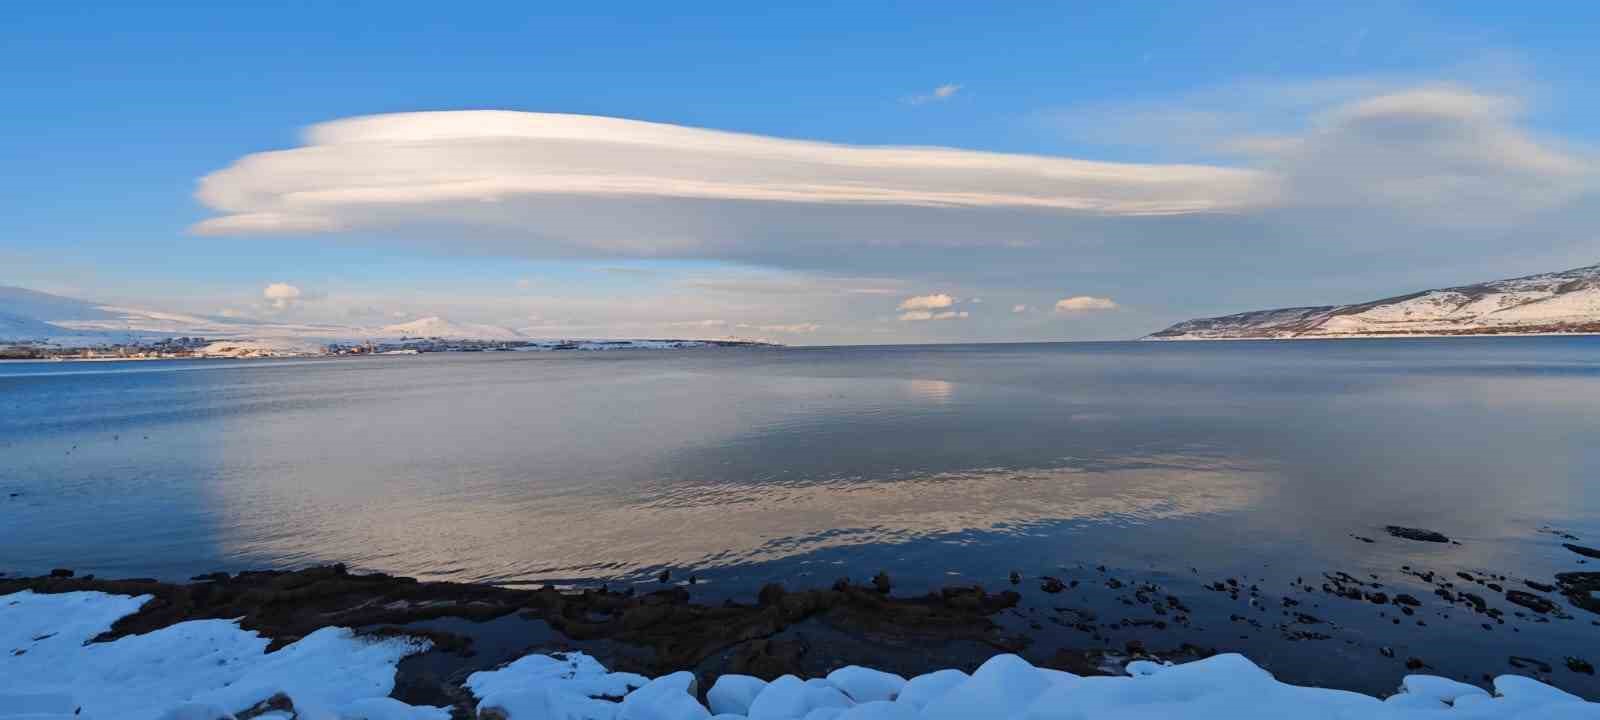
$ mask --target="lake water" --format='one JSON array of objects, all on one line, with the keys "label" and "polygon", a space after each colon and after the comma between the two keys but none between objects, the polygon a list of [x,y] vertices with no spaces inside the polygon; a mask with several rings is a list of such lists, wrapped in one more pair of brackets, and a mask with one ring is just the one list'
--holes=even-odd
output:
[{"label": "lake water", "polygon": [[[182,579],[200,572],[335,562],[424,578],[506,582],[644,581],[663,568],[697,576],[699,593],[747,596],[767,580],[814,586],[888,569],[901,592],[969,582],[1000,588],[1018,570],[1031,607],[1012,622],[1073,596],[1041,594],[1039,576],[1097,578],[1099,565],[1127,580],[1158,582],[1221,614],[1190,634],[1327,682],[1307,653],[1356,654],[1375,663],[1374,645],[1451,646],[1423,659],[1467,672],[1503,672],[1508,654],[1553,661],[1555,682],[1594,696],[1593,680],[1562,667],[1562,658],[1600,641],[1595,616],[1481,629],[1469,612],[1422,627],[1393,625],[1384,609],[1327,604],[1319,613],[1343,618],[1338,639],[1315,643],[1273,643],[1273,632],[1228,621],[1229,598],[1200,585],[1233,576],[1283,595],[1291,579],[1337,570],[1430,594],[1398,569],[1470,570],[1549,582],[1555,571],[1586,569],[1551,528],[1600,544],[1600,337],[1208,343],[1117,343],[432,355],[338,360],[0,364],[0,570],[35,574],[60,566],[103,575]],[[1441,530],[1461,545],[1416,544],[1383,534],[1389,523]],[[1116,613],[1113,595],[1072,599]],[[1389,681],[1381,675],[1332,678],[1346,686]]]}]

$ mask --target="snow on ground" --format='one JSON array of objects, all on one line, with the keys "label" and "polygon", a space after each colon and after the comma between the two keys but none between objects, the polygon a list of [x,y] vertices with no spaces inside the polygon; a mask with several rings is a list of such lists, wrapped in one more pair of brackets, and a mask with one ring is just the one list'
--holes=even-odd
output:
[{"label": "snow on ground", "polygon": [[[699,703],[700,689],[692,672],[678,672],[651,680],[635,674],[610,672],[587,654],[573,653],[559,656],[529,655],[499,669],[471,674],[465,684],[479,700],[478,716],[525,720],[968,720],[978,719],[1055,720],[1255,719],[1366,720],[1600,720],[1600,706],[1528,678],[1508,675],[1494,680],[1494,693],[1441,677],[1408,675],[1395,694],[1383,700],[1358,693],[1283,684],[1239,654],[1227,654],[1181,665],[1133,661],[1123,677],[1085,677],[1033,666],[1016,655],[996,655],[971,674],[945,669],[911,678],[859,667],[841,668],[820,679],[785,676],[771,682],[740,675],[722,675],[705,693],[709,706]],[[390,698],[397,661],[426,647],[426,643],[355,638],[349,630],[326,627],[274,653],[264,653],[268,641],[225,620],[193,621],[107,643],[85,643],[149,600],[89,592],[43,595],[26,592],[0,597],[0,718],[161,718],[165,720],[220,720],[279,694],[290,697],[300,720],[443,720],[449,713],[441,708],[411,707]],[[280,711],[258,716],[277,720],[291,716]]]},{"label": "snow on ground", "polygon": [[0,597],[0,718],[58,718],[135,720],[166,717],[190,720],[215,720],[249,708],[280,693],[291,699],[301,718],[346,718],[427,720],[449,718],[446,710],[431,708],[410,708],[387,698],[394,686],[395,666],[402,657],[427,649],[426,642],[397,639],[372,640],[357,638],[347,629],[325,628],[275,652],[265,653],[268,640],[227,620],[191,621],[105,643],[85,643],[150,600],[92,592],[41,594],[26,591]]}]

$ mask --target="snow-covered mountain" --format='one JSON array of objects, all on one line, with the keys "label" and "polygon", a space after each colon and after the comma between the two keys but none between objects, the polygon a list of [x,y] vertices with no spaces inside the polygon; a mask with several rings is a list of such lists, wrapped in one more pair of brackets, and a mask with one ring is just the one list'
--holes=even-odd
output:
[{"label": "snow-covered mountain", "polygon": [[436,316],[431,316],[403,323],[384,326],[375,333],[381,337],[394,337],[493,340],[517,340],[524,339],[523,335],[513,330],[495,325],[471,323],[458,323]]},{"label": "snow-covered mountain", "polygon": [[363,331],[345,326],[278,322],[188,314],[104,304],[15,287],[0,287],[0,342],[39,342],[65,346],[83,346],[138,342],[181,336],[227,339],[248,339],[302,348],[312,341],[364,337]]},{"label": "snow-covered mountain", "polygon": [[1421,292],[1359,304],[1264,310],[1183,322],[1146,337],[1150,340],[1264,339],[1456,335],[1600,333],[1600,264],[1571,270]]}]

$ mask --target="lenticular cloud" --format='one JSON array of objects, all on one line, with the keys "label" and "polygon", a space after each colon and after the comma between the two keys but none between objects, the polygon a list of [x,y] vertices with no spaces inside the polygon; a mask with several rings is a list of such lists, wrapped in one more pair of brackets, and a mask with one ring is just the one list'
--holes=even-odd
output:
[{"label": "lenticular cloud", "polygon": [[[1058,213],[1108,215],[1163,215],[1229,211],[1258,201],[1263,183],[1254,171],[1190,165],[1141,165],[939,148],[857,146],[784,139],[606,117],[500,111],[459,111],[389,114],[336,120],[309,128],[301,148],[251,154],[201,180],[197,198],[220,215],[195,225],[197,233],[218,235],[319,232],[379,227],[418,219],[473,224],[488,220],[524,228],[529,236],[559,235],[578,245],[602,242],[543,212],[518,211],[515,201],[545,198],[640,200],[692,203],[758,203],[915,208],[1017,208]],[[484,204],[502,204],[502,212],[484,212]]]}]

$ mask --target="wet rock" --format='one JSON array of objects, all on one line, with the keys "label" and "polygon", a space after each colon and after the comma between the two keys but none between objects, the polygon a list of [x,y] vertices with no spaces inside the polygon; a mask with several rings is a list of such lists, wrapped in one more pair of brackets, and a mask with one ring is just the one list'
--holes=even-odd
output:
[{"label": "wet rock", "polygon": [[1395,657],[1395,652],[1391,647],[1380,647],[1379,651],[1380,655],[1386,658],[1391,658],[1391,659]]},{"label": "wet rock", "polygon": [[810,648],[803,640],[756,639],[739,647],[730,662],[729,673],[734,674],[749,675],[770,681],[787,674],[798,674],[802,672],[802,660]]},{"label": "wet rock", "polygon": [[1361,536],[1353,534],[1349,536],[1355,539],[1364,543],[1371,544],[1375,543],[1375,540],[1369,537]]},{"label": "wet rock", "polygon": [[1525,580],[1524,583],[1527,587],[1540,592],[1554,592],[1557,588],[1553,585],[1547,584],[1531,580]]},{"label": "wet rock", "polygon": [[74,576],[74,571],[70,569],[61,568],[51,569],[49,576],[53,578],[70,578]]},{"label": "wet rock", "polygon": [[1565,663],[1568,669],[1574,672],[1589,675],[1594,675],[1595,671],[1594,666],[1589,662],[1581,658],[1573,657],[1565,657]]},{"label": "wet rock", "polygon": [[1556,577],[1557,583],[1562,593],[1572,605],[1593,613],[1600,614],[1600,584],[1600,572],[1572,572],[1568,573],[1559,573]]},{"label": "wet rock", "polygon": [[1409,657],[1405,663],[1405,667],[1409,670],[1418,670],[1431,667],[1419,658],[1415,657]]},{"label": "wet rock", "polygon": [[1479,595],[1472,593],[1462,592],[1459,596],[1461,600],[1466,602],[1472,605],[1476,611],[1481,613],[1486,611],[1487,607],[1486,601]]},{"label": "wet rock", "polygon": [[881,570],[873,578],[872,583],[875,590],[881,594],[888,594],[892,587],[891,580],[886,571]]},{"label": "wet rock", "polygon": [[1398,538],[1424,542],[1449,543],[1450,538],[1441,533],[1431,530],[1390,525],[1385,527],[1385,531],[1390,535]]},{"label": "wet rock", "polygon": [[1510,602],[1541,614],[1545,614],[1558,609],[1558,605],[1552,601],[1541,596],[1518,590],[1512,590],[1506,593],[1506,599]]},{"label": "wet rock", "polygon": [[1394,597],[1393,601],[1396,605],[1405,606],[1417,607],[1421,605],[1421,602],[1416,598],[1408,594],[1398,594]]},{"label": "wet rock", "polygon": [[663,569],[657,576],[658,581],[662,583],[666,583],[670,581],[671,577],[671,573],[670,569]]},{"label": "wet rock", "polygon": [[1041,578],[1041,584],[1040,589],[1047,593],[1058,593],[1063,591],[1066,586],[1060,579],[1049,576]]},{"label": "wet rock", "polygon": [[291,717],[296,717],[296,709],[291,699],[283,693],[279,692],[249,708],[237,713],[234,717],[238,720],[250,720],[271,713],[286,713]]},{"label": "wet rock", "polygon": [[1366,599],[1373,604],[1385,605],[1389,603],[1389,598],[1384,592],[1366,593]]},{"label": "wet rock", "polygon": [[1548,663],[1534,658],[1518,656],[1511,656],[1508,660],[1509,664],[1519,669],[1523,669],[1532,668],[1541,673],[1549,673],[1553,671],[1553,667]]},{"label": "wet rock", "polygon": [[1600,549],[1591,548],[1570,543],[1564,543],[1563,547],[1577,554],[1590,558],[1600,559]]},{"label": "wet rock", "polygon": [[1020,584],[1021,580],[1021,576],[1018,571],[1012,570],[1009,575],[1009,579],[1012,585],[1016,585]]}]

